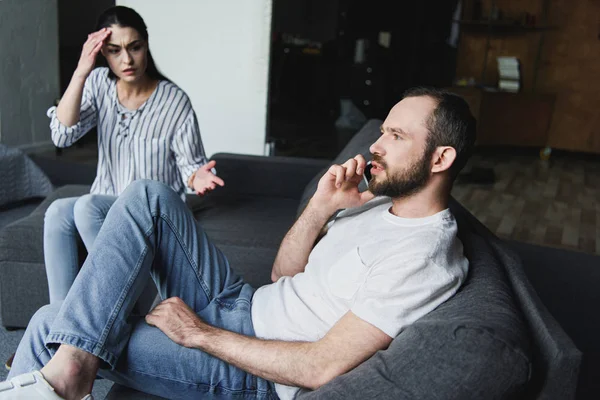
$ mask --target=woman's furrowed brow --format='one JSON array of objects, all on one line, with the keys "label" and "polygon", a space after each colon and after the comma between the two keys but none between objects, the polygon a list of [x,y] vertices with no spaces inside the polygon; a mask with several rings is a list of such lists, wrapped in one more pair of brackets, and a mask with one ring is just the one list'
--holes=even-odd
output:
[{"label": "woman's furrowed brow", "polygon": [[[141,39],[137,39],[125,45],[125,47],[129,47],[133,46],[142,42],[142,40]],[[121,45],[113,43],[107,43],[106,45],[108,46],[120,48],[121,46]]]}]

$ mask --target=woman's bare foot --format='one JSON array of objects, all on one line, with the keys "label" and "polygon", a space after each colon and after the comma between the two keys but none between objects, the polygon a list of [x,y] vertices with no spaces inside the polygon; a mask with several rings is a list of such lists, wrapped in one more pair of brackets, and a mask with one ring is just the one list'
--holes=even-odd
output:
[{"label": "woman's bare foot", "polygon": [[40,371],[46,380],[54,389],[57,394],[68,400],[80,400],[91,392],[92,388],[99,366],[99,359],[91,354],[69,345],[61,345],[52,359]]}]

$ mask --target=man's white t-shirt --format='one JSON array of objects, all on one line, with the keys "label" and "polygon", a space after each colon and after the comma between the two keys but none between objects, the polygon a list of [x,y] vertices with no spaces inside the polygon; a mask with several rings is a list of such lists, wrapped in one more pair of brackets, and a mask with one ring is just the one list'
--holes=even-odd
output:
[{"label": "man's white t-shirt", "polygon": [[[288,341],[316,341],[322,338],[342,316],[349,311],[392,337],[396,336],[407,326],[434,309],[453,295],[465,279],[468,271],[468,262],[463,253],[463,247],[457,236],[457,224],[449,208],[426,218],[402,218],[391,214],[391,198],[379,196],[361,207],[342,211],[330,225],[327,233],[311,252],[304,272],[280,278],[277,282],[259,288],[252,299],[252,320],[257,338]],[[299,389],[276,384],[277,393],[281,399],[293,398]]]}]

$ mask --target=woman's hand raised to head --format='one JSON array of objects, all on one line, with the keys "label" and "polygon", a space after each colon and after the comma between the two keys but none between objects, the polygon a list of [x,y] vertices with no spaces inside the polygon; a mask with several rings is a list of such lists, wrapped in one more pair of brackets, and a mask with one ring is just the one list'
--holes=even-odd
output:
[{"label": "woman's hand raised to head", "polygon": [[106,39],[110,36],[111,32],[109,28],[104,28],[87,36],[88,38],[83,47],[79,62],[74,74],[76,76],[83,78],[87,78],[93,69],[95,65],[96,58],[102,47]]}]

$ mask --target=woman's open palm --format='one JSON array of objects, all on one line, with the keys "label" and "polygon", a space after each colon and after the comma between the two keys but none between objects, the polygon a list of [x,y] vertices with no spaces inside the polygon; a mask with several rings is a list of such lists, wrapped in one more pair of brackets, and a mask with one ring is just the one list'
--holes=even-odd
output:
[{"label": "woman's open palm", "polygon": [[213,190],[218,186],[224,186],[224,181],[213,173],[212,169],[216,166],[216,160],[211,160],[206,164],[200,167],[196,172],[193,181],[193,188],[195,192],[199,195],[204,195]]}]

